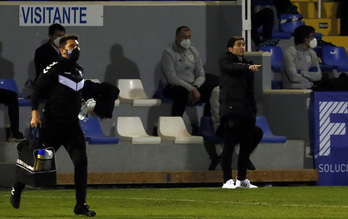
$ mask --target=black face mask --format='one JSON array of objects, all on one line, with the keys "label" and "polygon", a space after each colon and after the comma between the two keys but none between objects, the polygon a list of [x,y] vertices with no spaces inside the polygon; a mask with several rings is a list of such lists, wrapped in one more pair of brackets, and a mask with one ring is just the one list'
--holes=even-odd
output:
[{"label": "black face mask", "polygon": [[67,55],[72,62],[76,62],[79,58],[80,52],[80,48],[76,47],[78,48],[76,48],[72,50],[65,50],[67,51]]}]

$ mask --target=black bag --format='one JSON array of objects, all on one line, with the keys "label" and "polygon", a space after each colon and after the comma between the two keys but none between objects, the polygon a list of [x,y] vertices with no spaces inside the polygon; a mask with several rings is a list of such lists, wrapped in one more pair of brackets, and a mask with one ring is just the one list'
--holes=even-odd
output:
[{"label": "black bag", "polygon": [[16,163],[16,179],[21,182],[34,187],[48,187],[56,185],[56,173],[55,156],[55,152],[53,148],[49,147],[44,147],[40,139],[39,134],[39,128],[31,128],[30,126],[29,133],[27,139],[17,144],[18,156]]}]

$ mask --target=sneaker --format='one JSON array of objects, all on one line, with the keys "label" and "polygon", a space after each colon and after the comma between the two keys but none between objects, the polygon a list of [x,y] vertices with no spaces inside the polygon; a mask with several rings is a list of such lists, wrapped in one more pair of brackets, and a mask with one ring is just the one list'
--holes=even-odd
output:
[{"label": "sneaker", "polygon": [[235,183],[234,183],[233,179],[228,180],[226,183],[223,184],[222,188],[227,189],[236,189]]},{"label": "sneaker", "polygon": [[88,205],[84,203],[83,205],[79,205],[77,204],[74,209],[74,213],[77,215],[84,215],[88,217],[94,217],[96,214],[96,212],[91,210],[89,210],[89,206]]},{"label": "sneaker", "polygon": [[20,207],[20,203],[21,193],[20,191],[16,191],[14,187],[12,187],[11,192],[11,194],[10,201],[13,207],[17,209]]},{"label": "sneaker", "polygon": [[8,141],[11,142],[18,142],[22,141],[26,139],[22,133],[20,132],[13,134],[9,137]]},{"label": "sneaker", "polygon": [[235,187],[238,188],[258,188],[258,187],[250,183],[251,182],[247,179],[241,181],[237,179],[236,178],[236,182]]}]

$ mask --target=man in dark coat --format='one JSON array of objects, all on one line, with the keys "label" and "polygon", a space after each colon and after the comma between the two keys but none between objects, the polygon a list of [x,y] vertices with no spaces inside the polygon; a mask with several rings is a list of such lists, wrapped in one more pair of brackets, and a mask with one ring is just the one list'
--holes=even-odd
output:
[{"label": "man in dark coat", "polygon": [[36,81],[38,77],[46,67],[55,62],[60,58],[59,47],[59,40],[63,37],[65,33],[65,29],[62,25],[58,24],[53,24],[49,26],[49,41],[38,48],[36,50],[34,59],[36,71],[36,76],[34,81]]},{"label": "man in dark coat", "polygon": [[[233,189],[238,187],[251,188],[258,188],[254,185],[246,178],[247,168],[247,162],[251,153],[262,139],[263,133],[261,129],[255,125],[257,112],[254,91],[254,73],[262,65],[254,65],[244,58],[245,44],[243,37],[234,37],[229,40],[227,45],[228,51],[220,58],[219,62],[221,74],[219,99],[220,105],[219,113],[220,115],[220,122],[224,130],[225,142],[222,154],[222,166],[224,183],[222,188]],[[232,177],[232,155],[234,148],[238,144],[240,144],[240,148],[238,162],[238,176],[235,183]],[[256,145],[254,141],[258,141]]]}]

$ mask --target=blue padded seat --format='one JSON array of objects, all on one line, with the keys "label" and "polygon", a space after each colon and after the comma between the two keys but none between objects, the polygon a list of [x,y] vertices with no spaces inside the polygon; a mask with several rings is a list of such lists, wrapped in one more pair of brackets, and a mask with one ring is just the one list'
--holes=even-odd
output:
[{"label": "blue padded seat", "polygon": [[286,141],[286,137],[284,136],[277,136],[272,133],[270,129],[267,121],[265,117],[263,116],[257,116],[256,119],[256,125],[262,129],[263,131],[263,137],[261,141],[263,143],[285,143]]},{"label": "blue padded seat", "polygon": [[30,99],[26,99],[22,98],[15,80],[13,79],[0,79],[0,88],[12,91],[16,93],[17,93],[18,97],[18,102],[19,106],[31,106],[31,101]]},{"label": "blue padded seat", "polygon": [[85,136],[86,142],[87,140],[89,144],[117,144],[119,140],[117,137],[107,136],[104,134],[102,130],[100,125],[99,120],[97,117],[93,117],[89,116],[84,119],[85,120],[80,120],[80,124]]},{"label": "blue padded seat", "polygon": [[282,89],[283,88],[282,81],[280,80],[272,80],[271,83],[271,88],[274,89]]},{"label": "blue padded seat", "polygon": [[322,51],[322,60],[324,64],[328,65],[337,66],[337,71],[341,72],[343,71],[347,72],[348,70],[348,57],[346,51],[344,47],[327,46],[323,46]]},{"label": "blue padded seat", "polygon": [[173,101],[174,100],[164,97],[163,93],[164,87],[164,86],[161,80],[159,80],[159,81],[156,93],[154,94],[153,98],[155,98],[162,99],[160,100],[164,103],[172,103]]},{"label": "blue padded seat", "polygon": [[322,72],[331,72],[336,69],[337,69],[337,66],[332,65],[320,64],[319,65]]},{"label": "blue padded seat", "polygon": [[200,122],[200,127],[201,133],[203,137],[204,141],[207,141],[215,143],[224,143],[224,138],[220,137],[215,135],[214,126],[213,128],[212,118],[209,116],[202,116]]},{"label": "blue padded seat", "polygon": [[279,19],[280,21],[280,30],[283,32],[290,33],[294,33],[295,29],[300,26],[305,25],[305,24],[303,21],[303,16],[300,14],[281,14]]},{"label": "blue padded seat", "polygon": [[283,55],[283,54],[282,50],[280,46],[277,46],[273,47],[259,47],[259,50],[264,51],[271,52],[271,68],[273,72],[280,72],[281,70],[281,66]]},{"label": "blue padded seat", "polygon": [[[257,116],[256,119],[256,125],[262,129],[263,133],[263,139],[262,137],[261,143],[285,143],[287,139],[286,138],[285,136],[277,136],[272,133],[268,125],[268,123],[265,117],[263,116]],[[205,141],[209,141],[217,144],[218,143],[224,143],[224,139],[221,137],[215,135],[212,120],[210,116],[203,116],[200,122],[201,122],[200,126],[202,135]]]},{"label": "blue padded seat", "polygon": [[291,35],[292,37],[291,33],[281,32],[273,32],[272,35],[272,39],[291,39]]}]

